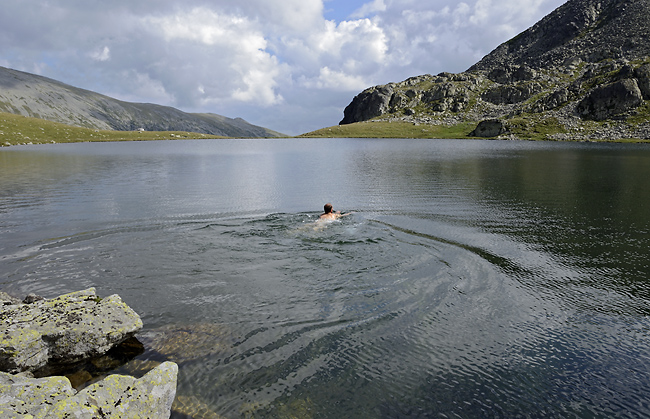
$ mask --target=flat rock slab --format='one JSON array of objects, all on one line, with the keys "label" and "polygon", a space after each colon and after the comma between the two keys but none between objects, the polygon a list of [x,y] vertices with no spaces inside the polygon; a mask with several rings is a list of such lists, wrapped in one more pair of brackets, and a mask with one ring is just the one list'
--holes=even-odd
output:
[{"label": "flat rock slab", "polygon": [[97,297],[94,287],[89,289],[60,296],[56,298],[36,301],[30,304],[17,304],[0,306],[0,370],[15,373],[25,371],[34,371],[49,364],[62,364],[71,363],[103,354],[116,345],[134,335],[143,325],[139,316],[116,294],[103,299]]},{"label": "flat rock slab", "polygon": [[76,419],[107,418],[169,418],[176,393],[178,366],[171,362],[164,362],[139,379],[133,377],[120,375],[110,375],[105,379],[89,386],[77,393],[71,386],[69,380],[64,377],[28,378],[0,372],[0,418],[32,418],[36,419],[65,418]]}]

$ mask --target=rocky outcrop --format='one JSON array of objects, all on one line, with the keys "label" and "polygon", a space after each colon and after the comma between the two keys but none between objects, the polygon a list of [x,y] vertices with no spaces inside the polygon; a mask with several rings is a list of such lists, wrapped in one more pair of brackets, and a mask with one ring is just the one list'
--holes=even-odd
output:
[{"label": "rocky outcrop", "polygon": [[[476,126],[473,135],[497,132],[490,121],[478,127],[479,122],[499,120],[510,126],[509,136],[519,138],[574,139],[578,140],[627,138],[650,139],[650,4],[648,0],[570,0],[533,27],[500,46],[467,71],[459,74],[442,73],[436,76],[426,75],[414,77],[402,82],[367,89],[351,101],[340,124],[345,124],[370,120],[404,121],[416,124],[454,125],[459,123]],[[607,128],[594,122],[610,121]]]},{"label": "rocky outcrop", "polygon": [[139,379],[130,376],[112,375],[77,392],[72,387],[66,377],[50,377],[37,379],[0,373],[0,418],[32,418],[36,419],[67,418],[73,419],[100,418],[169,418],[176,391],[178,367],[174,362],[164,362]]},{"label": "rocky outcrop", "polygon": [[635,79],[625,79],[614,83],[596,88],[577,104],[576,110],[582,117],[602,121],[635,109],[643,103],[643,95]]},{"label": "rocky outcrop", "polygon": [[650,100],[650,63],[645,65],[641,66],[635,70],[634,74],[638,82],[638,86],[642,93],[645,100]]},{"label": "rocky outcrop", "polygon": [[368,120],[385,113],[390,109],[389,105],[393,96],[393,89],[391,85],[379,86],[365,90],[354,98],[353,103],[347,106],[344,111],[344,117],[340,124],[352,123],[358,121]]},{"label": "rocky outcrop", "polygon": [[533,95],[542,91],[541,86],[537,83],[521,83],[496,86],[487,90],[481,95],[481,99],[494,105],[515,104],[523,102],[531,98]]},{"label": "rocky outcrop", "polygon": [[492,71],[497,68],[507,66],[524,65],[534,69],[569,66],[577,60],[589,63],[594,63],[609,59],[614,60],[633,60],[650,55],[650,6],[647,0],[569,0],[532,27],[499,46],[491,53],[470,68],[470,71]]},{"label": "rocky outcrop", "polygon": [[52,299],[37,300],[30,304],[23,303],[0,306],[0,370],[16,373],[23,371],[34,371],[52,364],[62,364],[75,362],[105,353],[114,346],[133,336],[143,326],[140,317],[115,294],[104,299],[97,297],[94,287],[86,290],[68,294]]}]

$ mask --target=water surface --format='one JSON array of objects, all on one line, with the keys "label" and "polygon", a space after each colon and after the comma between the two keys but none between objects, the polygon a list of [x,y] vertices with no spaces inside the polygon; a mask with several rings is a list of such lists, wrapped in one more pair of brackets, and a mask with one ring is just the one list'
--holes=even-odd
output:
[{"label": "water surface", "polygon": [[[120,371],[143,369],[152,362],[170,359],[180,364],[176,417],[245,417],[384,418],[403,417],[637,417],[650,415],[649,254],[650,149],[644,146],[481,141],[344,139],[306,140],[281,139],[77,144],[16,147],[0,150],[0,289],[20,296],[32,292],[48,297],[93,286],[101,296],[117,293],[142,316],[145,327],[138,336],[146,351]],[[331,223],[315,222],[325,202],[353,215]]]}]

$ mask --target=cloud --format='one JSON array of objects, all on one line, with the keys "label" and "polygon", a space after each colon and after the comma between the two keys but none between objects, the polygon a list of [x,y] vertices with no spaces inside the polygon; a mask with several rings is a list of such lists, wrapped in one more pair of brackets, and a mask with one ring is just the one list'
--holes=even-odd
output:
[{"label": "cloud", "polygon": [[[292,134],[335,124],[341,119],[343,109],[358,92],[371,85],[399,81],[418,74],[463,71],[495,47],[530,26],[564,0],[465,0],[459,3],[451,0],[374,0],[370,1],[308,0],[182,0],[113,0],[107,3],[72,0],[68,2],[41,2],[37,0],[3,0],[3,11],[0,15],[0,63],[8,67],[38,73],[77,86],[131,101],[160,103],[188,111],[213,112],[232,117],[240,116],[254,123]],[[333,20],[327,9],[344,7],[347,11]]]},{"label": "cloud", "polygon": [[384,1],[385,0],[376,0],[365,4],[350,15],[350,18],[362,18],[367,17],[375,13],[380,12],[384,12],[388,9]]},{"label": "cloud", "polygon": [[[188,92],[183,95],[186,106],[206,105],[220,100],[245,102],[263,106],[267,106],[280,103],[283,99],[275,90],[278,83],[276,79],[282,72],[282,67],[275,56],[266,50],[268,42],[254,19],[245,16],[231,15],[202,7],[192,9],[172,15],[158,16],[150,16],[143,19],[143,23],[155,38],[164,40],[167,51],[181,54],[174,57],[169,55],[165,61],[171,63],[171,69],[178,80],[186,80]],[[193,66],[192,62],[197,60],[201,63],[210,63],[215,67]],[[169,80],[164,85],[172,88],[174,81]]]},{"label": "cloud", "polygon": [[339,91],[347,92],[352,91],[362,91],[367,85],[361,76],[352,76],[341,71],[332,70],[328,67],[322,67],[317,78],[303,78],[301,85],[308,89],[313,89]]},{"label": "cloud", "polygon": [[110,48],[106,46],[105,46],[100,50],[95,51],[90,54],[91,58],[92,58],[97,61],[106,61],[110,59]]}]

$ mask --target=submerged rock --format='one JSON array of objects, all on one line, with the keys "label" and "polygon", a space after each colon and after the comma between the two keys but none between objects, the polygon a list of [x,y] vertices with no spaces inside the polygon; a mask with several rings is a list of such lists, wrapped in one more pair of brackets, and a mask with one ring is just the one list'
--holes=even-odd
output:
[{"label": "submerged rock", "polygon": [[117,418],[125,417],[154,418],[169,418],[176,391],[178,366],[171,362],[164,362],[139,379],[130,376],[112,375],[101,381],[91,385],[76,394],[66,377],[52,377],[36,379],[0,373],[0,417],[6,418],[29,417],[36,419],[45,418]]},{"label": "submerged rock", "polygon": [[129,338],[142,328],[143,324],[138,314],[125,304],[117,294],[103,299],[97,297],[94,287],[85,290],[63,295],[53,299],[36,300],[30,304],[13,304],[0,306],[0,370],[11,372],[34,371],[52,364],[65,364],[104,354],[114,346]]},{"label": "submerged rock", "polygon": [[172,325],[139,334],[138,338],[147,347],[161,355],[168,360],[180,363],[208,357],[225,356],[231,352],[233,345],[231,331],[223,325],[208,323],[196,323],[198,324]]}]

